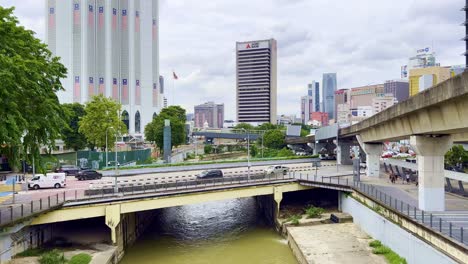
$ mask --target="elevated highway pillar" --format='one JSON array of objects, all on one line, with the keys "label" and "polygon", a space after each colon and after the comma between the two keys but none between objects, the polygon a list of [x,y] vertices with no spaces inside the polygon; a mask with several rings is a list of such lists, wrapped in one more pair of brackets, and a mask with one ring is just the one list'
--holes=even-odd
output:
[{"label": "elevated highway pillar", "polygon": [[432,137],[430,136],[411,136],[410,143],[417,155],[418,175],[419,190],[418,191],[418,201],[420,210],[433,211],[445,211],[444,171],[444,155],[450,148],[452,144],[452,136],[446,136]]},{"label": "elevated highway pillar", "polygon": [[350,152],[352,144],[348,142],[338,142],[337,151],[337,163],[341,165],[352,165],[353,163],[351,158],[350,157]]},{"label": "elevated highway pillar", "polygon": [[356,136],[361,148],[361,150],[363,150],[366,155],[366,163],[367,171],[366,176],[373,177],[379,177],[380,173],[380,158],[382,150],[382,143],[364,143],[359,135]]}]

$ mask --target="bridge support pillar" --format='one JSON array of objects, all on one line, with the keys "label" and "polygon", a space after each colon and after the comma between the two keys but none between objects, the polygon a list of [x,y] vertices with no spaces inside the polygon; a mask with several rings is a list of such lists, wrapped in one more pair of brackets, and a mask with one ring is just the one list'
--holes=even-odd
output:
[{"label": "bridge support pillar", "polygon": [[361,150],[363,150],[366,155],[366,163],[367,171],[366,176],[371,177],[379,177],[380,173],[380,158],[382,150],[382,144],[380,143],[364,143],[359,135],[356,136],[356,137],[360,145]]},{"label": "bridge support pillar", "polygon": [[341,165],[353,165],[352,160],[350,157],[350,152],[352,144],[344,142],[343,143],[339,142],[338,141],[337,152],[337,163]]},{"label": "bridge support pillar", "polygon": [[105,211],[105,220],[106,224],[111,230],[111,238],[114,245],[117,245],[118,241],[118,228],[121,218],[120,206],[121,205],[118,204],[114,205],[106,206]]},{"label": "bridge support pillar", "polygon": [[313,152],[314,155],[320,154],[321,150],[326,147],[327,143],[315,143],[314,149]]},{"label": "bridge support pillar", "polygon": [[280,204],[282,200],[283,196],[283,193],[281,188],[275,187],[274,190],[274,199],[276,207],[275,212],[275,216],[274,214],[275,220],[275,222],[278,217],[280,212]]},{"label": "bridge support pillar", "polygon": [[450,136],[431,137],[427,136],[411,136],[410,143],[417,155],[418,175],[418,184],[419,188],[418,193],[418,197],[419,209],[429,211],[445,211],[444,171],[444,155],[450,148],[452,144],[452,137]]}]

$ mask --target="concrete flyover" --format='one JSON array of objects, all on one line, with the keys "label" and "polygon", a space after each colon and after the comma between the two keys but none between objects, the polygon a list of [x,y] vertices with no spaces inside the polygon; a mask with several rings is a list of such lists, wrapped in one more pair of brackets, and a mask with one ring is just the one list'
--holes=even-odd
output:
[{"label": "concrete flyover", "polygon": [[[346,142],[353,138],[357,139],[361,148],[366,153],[367,169],[367,175],[371,177],[380,177],[380,157],[382,150],[382,142],[406,139],[410,138],[410,144],[417,155],[418,176],[419,186],[419,209],[430,211],[445,211],[444,168],[444,155],[451,147],[454,142],[466,141],[468,137],[468,92],[468,73],[463,73],[422,92],[369,118],[349,127],[338,129],[339,141]],[[338,141],[338,150],[341,145]]]},{"label": "concrete flyover", "polygon": [[244,132],[231,132],[233,133],[227,132],[206,131],[198,131],[191,134],[194,136],[202,136],[206,138],[209,138],[214,139],[212,138],[232,139],[245,140],[248,138],[251,140],[257,140],[260,136],[261,138],[261,134],[251,132],[250,130],[248,134]]}]

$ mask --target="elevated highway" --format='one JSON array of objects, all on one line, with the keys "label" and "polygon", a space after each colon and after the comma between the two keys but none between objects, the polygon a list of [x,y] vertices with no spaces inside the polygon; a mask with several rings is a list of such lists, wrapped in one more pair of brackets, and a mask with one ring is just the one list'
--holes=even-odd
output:
[{"label": "elevated highway", "polygon": [[371,177],[380,177],[380,157],[383,147],[382,142],[406,139],[410,139],[410,144],[417,155],[417,166],[419,185],[419,208],[423,210],[438,211],[445,211],[444,194],[444,155],[452,146],[454,142],[468,142],[468,80],[468,72],[465,72],[426,90],[377,114],[349,127],[339,128],[337,124],[317,130],[315,137],[315,149],[320,149],[326,146],[330,148],[336,148],[337,160],[340,164],[353,164],[350,155],[350,147],[359,145],[361,150],[366,154],[367,175]]}]

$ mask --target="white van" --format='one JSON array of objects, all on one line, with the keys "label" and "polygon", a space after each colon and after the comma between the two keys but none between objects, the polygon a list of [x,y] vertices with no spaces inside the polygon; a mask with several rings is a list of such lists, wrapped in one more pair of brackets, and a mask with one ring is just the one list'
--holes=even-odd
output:
[{"label": "white van", "polygon": [[43,174],[36,174],[32,179],[28,181],[28,188],[30,189],[34,189],[36,190],[40,188],[57,188],[66,187],[66,177],[65,173],[49,173],[45,175]]}]

